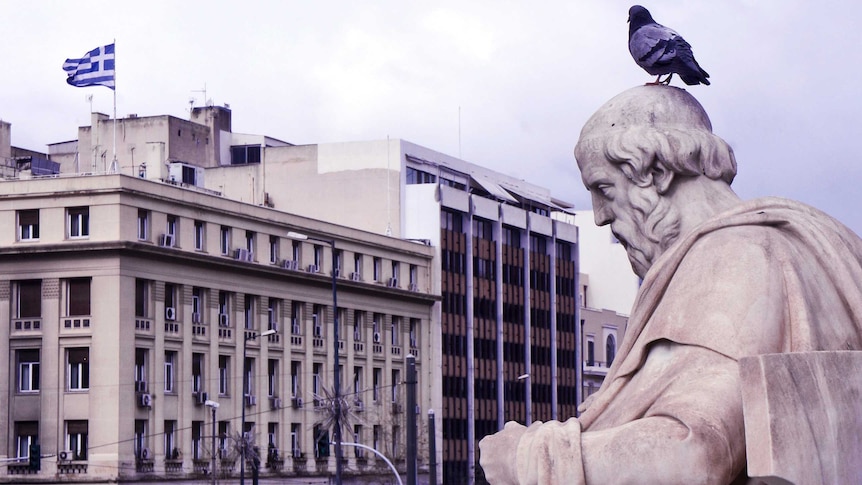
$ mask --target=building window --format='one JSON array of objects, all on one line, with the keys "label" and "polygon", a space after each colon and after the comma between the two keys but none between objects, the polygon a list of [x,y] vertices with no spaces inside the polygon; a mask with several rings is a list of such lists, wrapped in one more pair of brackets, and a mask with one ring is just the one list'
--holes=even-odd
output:
[{"label": "building window", "polygon": [[142,460],[143,457],[143,450],[147,448],[147,420],[135,419],[134,446],[135,456]]},{"label": "building window", "polygon": [[18,367],[18,391],[27,393],[38,392],[40,388],[40,353],[38,349],[22,349],[16,351]]},{"label": "building window", "polygon": [[165,319],[169,321],[174,321],[178,319],[177,309],[179,308],[178,301],[177,302],[178,288],[176,284],[166,283],[165,288],[164,304],[165,310]]},{"label": "building window", "polygon": [[302,245],[300,241],[292,241],[291,250],[292,260],[299,264],[301,257],[301,247]]},{"label": "building window", "polygon": [[410,346],[412,348],[418,349],[419,345],[418,342],[418,338],[420,323],[420,319],[410,318],[409,334]]},{"label": "building window", "polygon": [[374,402],[380,402],[380,390],[382,374],[382,368],[373,368],[372,377],[372,396]]},{"label": "building window", "polygon": [[406,177],[406,185],[421,184],[431,184],[436,182],[436,176],[430,173],[407,166],[405,171]]},{"label": "building window", "polygon": [[147,392],[147,371],[148,349],[136,348],[135,351],[135,365],[134,369],[135,377],[135,388],[136,392]]},{"label": "building window", "polygon": [[179,451],[176,445],[176,437],[175,435],[177,427],[177,421],[173,420],[164,420],[164,451],[166,459],[179,459]]},{"label": "building window", "polygon": [[373,425],[373,433],[372,446],[376,451],[380,451],[379,447],[381,439],[381,425]]},{"label": "building window", "polygon": [[230,320],[229,316],[230,308],[230,296],[228,292],[224,291],[219,291],[219,301],[218,305],[219,319],[219,326],[226,327],[230,327]]},{"label": "building window", "polygon": [[256,236],[255,232],[251,231],[246,231],[245,235],[246,249],[251,255],[255,254]]},{"label": "building window", "polygon": [[362,269],[363,255],[359,253],[355,253],[354,256],[354,272],[357,274],[361,275],[362,271]]},{"label": "building window", "polygon": [[268,390],[268,397],[274,397],[278,395],[278,382],[279,380],[278,375],[279,361],[276,359],[268,359],[268,372],[267,376]]},{"label": "building window", "polygon": [[391,320],[390,332],[391,338],[391,346],[398,346],[400,341],[399,337],[401,322],[401,317],[397,317],[393,316]]},{"label": "building window", "polygon": [[381,272],[382,260],[378,257],[373,257],[373,281],[378,282],[381,278]]},{"label": "building window", "polygon": [[321,385],[322,384],[321,379],[322,369],[323,365],[320,363],[313,363],[312,388],[312,392],[316,400],[320,396],[322,396]]},{"label": "building window", "polygon": [[228,395],[229,391],[229,376],[230,378],[229,368],[230,356],[220,355],[219,358],[219,386],[218,390],[220,396],[224,396]]},{"label": "building window", "polygon": [[269,235],[269,241],[270,263],[273,264],[277,264],[279,261],[279,238],[273,235]]},{"label": "building window", "polygon": [[398,261],[392,261],[391,264],[391,268],[392,276],[391,276],[394,280],[398,280],[400,277],[400,265]]},{"label": "building window", "polygon": [[343,250],[336,250],[334,253],[333,270],[336,276],[341,276],[341,272],[343,257]]},{"label": "building window", "polygon": [[615,357],[616,347],[615,336],[611,334],[607,336],[606,343],[606,354],[607,366],[610,367]]},{"label": "building window", "polygon": [[201,353],[192,353],[192,392],[196,394],[203,392],[203,370],[205,367],[205,356]]},{"label": "building window", "polygon": [[149,228],[150,212],[144,209],[139,209],[137,216],[137,238],[140,240],[145,241],[149,240]]},{"label": "building window", "polygon": [[[355,444],[361,444],[362,425],[356,424],[353,429],[354,441]],[[363,449],[355,445],[354,450],[354,456],[357,458],[364,458],[365,454]]]},{"label": "building window", "polygon": [[25,280],[13,282],[14,300],[14,318],[18,318],[22,319],[29,318],[41,318],[41,280]]},{"label": "building window", "polygon": [[323,250],[322,246],[318,245],[314,245],[313,250],[313,263],[316,267],[321,268],[323,264]]},{"label": "building window", "polygon": [[70,420],[66,422],[66,444],[67,450],[72,451],[72,460],[86,460],[88,453],[88,421],[84,420]]},{"label": "building window", "polygon": [[254,330],[255,328],[254,315],[255,317],[255,308],[256,296],[250,295],[245,295],[244,302],[244,328],[247,330]]},{"label": "building window", "polygon": [[304,303],[293,301],[291,307],[291,333],[294,335],[301,335],[301,308]]},{"label": "building window", "polygon": [[280,314],[279,310],[281,305],[281,300],[274,298],[268,298],[267,319],[267,330],[272,330],[279,331],[279,318]]},{"label": "building window", "polygon": [[230,227],[224,226],[220,226],[220,250],[222,255],[229,255],[230,253],[231,246],[230,242],[231,238],[231,231]]},{"label": "building window", "polygon": [[322,305],[315,304],[313,305],[312,320],[313,333],[314,337],[322,337],[323,323],[323,314],[322,316],[323,309]]},{"label": "building window", "polygon": [[229,421],[218,421],[218,450],[219,456],[227,458],[229,450]]},{"label": "building window", "polygon": [[243,368],[244,376],[243,375],[244,385],[243,394],[245,397],[254,395],[254,384],[253,380],[255,365],[255,359],[247,356],[244,360],[244,370]]},{"label": "building window", "polygon": [[70,348],[67,350],[68,376],[68,389],[72,391],[80,391],[89,389],[89,348]]},{"label": "building window", "polygon": [[409,282],[410,288],[416,288],[418,283],[417,284],[418,279],[417,274],[418,276],[418,266],[410,264],[409,269]]},{"label": "building window", "polygon": [[354,314],[353,331],[353,335],[354,341],[358,342],[362,342],[362,323],[364,319],[364,312],[355,309]]},{"label": "building window", "polygon": [[23,210],[17,211],[18,227],[18,237],[19,241],[31,241],[38,240],[40,236],[39,225],[39,209],[33,210]]},{"label": "building window", "polygon": [[272,456],[273,458],[277,458],[278,438],[278,423],[269,422],[267,429],[267,442],[268,456]]},{"label": "building window", "polygon": [[171,241],[165,245],[173,247],[178,246],[178,242],[179,228],[178,229],[179,220],[177,216],[171,215],[167,215],[166,226],[166,240]]},{"label": "building window", "polygon": [[195,250],[200,251],[204,251],[205,247],[205,223],[202,221],[194,221],[194,240]]},{"label": "building window", "polygon": [[230,146],[231,160],[231,165],[246,164],[256,164],[261,163],[261,153],[262,149],[261,145],[245,145],[241,146]]},{"label": "building window", "polygon": [[68,233],[68,238],[84,238],[89,236],[89,207],[76,207],[67,209]]},{"label": "building window", "polygon": [[66,316],[89,316],[91,312],[90,304],[91,300],[90,296],[91,292],[91,278],[74,278],[67,280],[66,288],[67,292],[66,311]]},{"label": "building window", "polygon": [[136,279],[135,298],[135,316],[142,318],[149,318],[149,281],[141,279]]},{"label": "building window", "polygon": [[204,323],[203,316],[204,314],[203,310],[204,306],[204,289],[199,287],[193,287],[192,292],[192,323],[199,324]]},{"label": "building window", "polygon": [[362,382],[363,368],[360,366],[354,366],[353,388],[353,392],[358,400],[361,396],[361,392],[363,391],[362,386]]},{"label": "building window", "polygon": [[292,456],[296,457],[300,457],[302,453],[300,445],[301,441],[301,425],[298,423],[291,423],[291,450]]},{"label": "building window", "polygon": [[301,361],[291,361],[291,397],[294,398],[299,397],[300,391]]},{"label": "building window", "polygon": [[400,376],[400,370],[394,369],[391,372],[392,381],[391,384],[391,400],[393,403],[397,403],[399,394]]},{"label": "building window", "polygon": [[164,372],[164,382],[165,386],[164,389],[165,393],[174,393],[176,390],[176,375],[177,353],[176,351],[165,351]]},{"label": "building window", "polygon": [[30,446],[38,443],[38,435],[39,421],[19,421],[15,423],[16,449],[16,457],[20,459],[25,459],[29,457]]},{"label": "building window", "polygon": [[204,428],[205,426],[205,421],[192,421],[192,458],[195,460],[200,460],[204,458],[205,443],[204,445],[203,441],[205,434]]}]

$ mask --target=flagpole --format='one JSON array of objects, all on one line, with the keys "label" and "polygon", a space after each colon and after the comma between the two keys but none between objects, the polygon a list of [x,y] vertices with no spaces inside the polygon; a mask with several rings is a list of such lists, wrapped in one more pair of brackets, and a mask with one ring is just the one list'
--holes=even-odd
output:
[{"label": "flagpole", "polygon": [[[113,99],[113,115],[114,119],[113,126],[113,159],[111,167],[111,172],[114,173],[118,171],[118,167],[116,151],[117,121],[116,104],[116,61],[114,61],[114,80]],[[115,57],[116,57],[116,39],[113,40]]]}]

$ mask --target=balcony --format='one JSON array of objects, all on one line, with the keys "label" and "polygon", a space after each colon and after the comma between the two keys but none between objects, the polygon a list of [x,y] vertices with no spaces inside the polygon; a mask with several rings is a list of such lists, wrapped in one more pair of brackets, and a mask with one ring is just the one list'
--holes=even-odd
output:
[{"label": "balcony", "polygon": [[153,330],[153,320],[148,318],[140,317],[135,317],[135,329],[137,334],[151,335]]},{"label": "balcony", "polygon": [[609,364],[605,362],[597,361],[585,361],[583,364],[583,369],[584,375],[601,376],[606,376],[609,369]]},{"label": "balcony", "polygon": [[12,320],[12,333],[16,333],[21,332],[25,333],[41,331],[42,323],[40,318],[17,318]]},{"label": "balcony", "polygon": [[166,337],[173,337],[175,338],[181,336],[182,332],[181,328],[181,324],[175,321],[166,321],[164,325],[164,329]]}]

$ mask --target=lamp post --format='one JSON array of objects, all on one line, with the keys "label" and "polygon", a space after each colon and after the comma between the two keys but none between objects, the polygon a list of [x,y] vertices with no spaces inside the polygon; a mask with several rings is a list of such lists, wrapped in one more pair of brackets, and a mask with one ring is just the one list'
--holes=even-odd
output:
[{"label": "lamp post", "polygon": [[211,448],[211,476],[212,484],[215,485],[216,481],[216,436],[217,432],[216,425],[216,413],[220,403],[210,400],[205,400],[205,406],[212,408],[212,441]]},{"label": "lamp post", "polygon": [[333,315],[334,329],[333,333],[334,345],[334,367],[333,371],[334,385],[334,427],[333,438],[335,446],[336,466],[336,485],[342,485],[342,443],[341,420],[342,410],[340,382],[339,355],[339,323],[337,299],[336,244],[334,239],[323,239],[311,237],[307,235],[291,231],[287,233],[287,237],[297,240],[310,240],[320,242],[329,245],[331,249],[332,268],[331,275],[331,287],[333,306]]},{"label": "lamp post", "polygon": [[244,485],[247,442],[245,432],[246,404],[246,390],[248,386],[247,382],[248,378],[248,373],[246,369],[247,347],[248,340],[254,340],[260,337],[264,337],[278,333],[273,329],[269,329],[259,334],[252,332],[245,333],[243,348],[243,358],[242,362],[243,374],[242,393],[240,435],[242,440],[241,453],[241,469],[240,484]]}]

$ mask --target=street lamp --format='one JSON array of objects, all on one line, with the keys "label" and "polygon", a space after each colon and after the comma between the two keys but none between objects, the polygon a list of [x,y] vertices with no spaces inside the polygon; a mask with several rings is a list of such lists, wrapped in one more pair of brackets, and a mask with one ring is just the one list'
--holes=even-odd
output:
[{"label": "street lamp", "polygon": [[254,340],[258,337],[265,337],[277,333],[275,329],[270,329],[258,334],[254,332],[246,332],[243,347],[243,357],[242,362],[243,374],[242,393],[241,414],[240,435],[242,440],[241,453],[241,479],[240,484],[244,485],[247,441],[245,436],[246,400],[245,392],[248,387],[247,381],[248,377],[248,373],[245,368],[247,355],[247,341]]},{"label": "street lamp", "polygon": [[334,239],[324,239],[312,237],[301,233],[291,231],[287,233],[287,237],[296,240],[311,240],[329,245],[331,249],[332,268],[331,275],[331,286],[333,305],[333,314],[334,330],[333,334],[334,344],[334,367],[333,371],[334,383],[334,431],[333,435],[335,447],[336,465],[336,484],[341,485],[342,481],[342,443],[341,420],[342,406],[341,399],[339,359],[339,324],[337,298],[336,248],[336,244]]},{"label": "street lamp", "polygon": [[205,406],[212,408],[212,428],[211,463],[211,476],[212,484],[215,485],[216,481],[216,436],[217,432],[216,425],[216,413],[220,403],[210,400],[205,400]]}]

